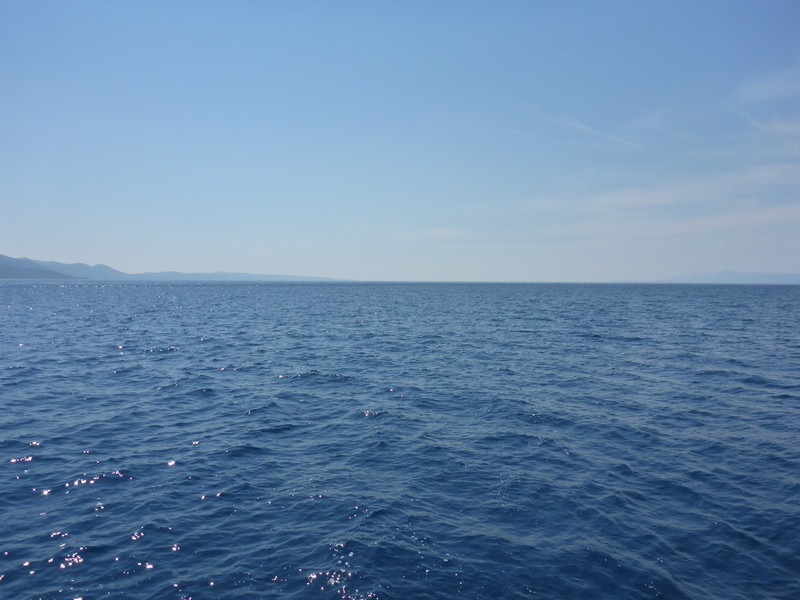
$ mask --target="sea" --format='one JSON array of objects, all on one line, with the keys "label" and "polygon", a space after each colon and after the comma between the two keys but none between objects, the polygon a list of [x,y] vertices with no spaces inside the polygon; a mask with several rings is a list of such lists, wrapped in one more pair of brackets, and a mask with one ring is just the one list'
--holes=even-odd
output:
[{"label": "sea", "polygon": [[118,283],[46,281],[0,283],[0,598],[13,600],[188,599],[388,600],[471,599],[800,599],[800,286],[731,285],[351,283]]}]

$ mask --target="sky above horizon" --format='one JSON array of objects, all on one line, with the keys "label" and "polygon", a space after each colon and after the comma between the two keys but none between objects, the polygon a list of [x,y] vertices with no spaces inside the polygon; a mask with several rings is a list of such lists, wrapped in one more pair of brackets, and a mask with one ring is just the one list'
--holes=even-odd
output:
[{"label": "sky above horizon", "polygon": [[46,260],[107,264],[123,271],[231,271],[373,280],[500,281],[584,281],[657,280],[685,274],[724,271],[800,272],[800,1],[506,2],[447,1],[149,2],[38,2],[5,0],[0,13],[0,254]]}]

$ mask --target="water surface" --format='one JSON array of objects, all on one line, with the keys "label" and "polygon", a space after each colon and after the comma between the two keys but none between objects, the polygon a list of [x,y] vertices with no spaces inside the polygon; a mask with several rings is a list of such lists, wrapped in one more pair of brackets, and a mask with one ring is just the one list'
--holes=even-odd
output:
[{"label": "water surface", "polygon": [[0,597],[21,599],[128,598],[344,599],[679,598],[707,599],[798,598],[800,565],[800,286],[390,284],[118,284],[0,283]]}]

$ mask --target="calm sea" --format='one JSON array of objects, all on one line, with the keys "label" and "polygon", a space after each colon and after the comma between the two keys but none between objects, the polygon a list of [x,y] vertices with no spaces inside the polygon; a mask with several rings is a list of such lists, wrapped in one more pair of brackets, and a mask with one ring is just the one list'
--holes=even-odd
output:
[{"label": "calm sea", "polygon": [[393,284],[71,284],[0,284],[0,599],[414,599],[800,599],[800,286]]}]

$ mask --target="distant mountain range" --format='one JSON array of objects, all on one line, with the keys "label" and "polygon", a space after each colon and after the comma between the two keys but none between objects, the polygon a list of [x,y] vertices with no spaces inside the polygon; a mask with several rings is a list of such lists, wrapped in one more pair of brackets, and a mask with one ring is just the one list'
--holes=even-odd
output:
[{"label": "distant mountain range", "polygon": [[[79,263],[68,264],[50,261],[41,261],[24,258],[13,258],[0,254],[0,279],[22,279],[79,280],[102,281],[337,281],[329,278],[283,275],[272,275],[231,272],[196,273],[185,273],[172,271],[129,274],[102,264],[90,265]],[[725,272],[687,275],[651,283],[719,284],[800,284],[800,273],[771,273],[724,271]]]},{"label": "distant mountain range", "polygon": [[662,281],[661,283],[694,283],[717,284],[800,284],[800,273],[769,273],[753,272],[723,271],[723,272],[700,274],[690,274]]},{"label": "distant mountain range", "polygon": [[99,264],[93,266],[81,263],[68,264],[50,261],[39,261],[26,258],[13,258],[0,254],[0,279],[36,279],[114,281],[334,281],[329,278],[282,275],[272,275],[226,272],[202,273],[184,273],[171,271],[128,274],[105,265]]}]

